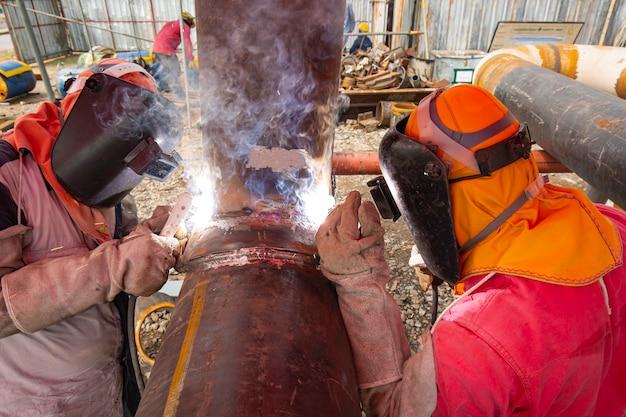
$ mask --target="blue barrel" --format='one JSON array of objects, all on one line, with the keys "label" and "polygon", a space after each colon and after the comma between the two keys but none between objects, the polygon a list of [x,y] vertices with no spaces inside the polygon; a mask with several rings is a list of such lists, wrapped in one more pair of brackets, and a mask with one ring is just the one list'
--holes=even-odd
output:
[{"label": "blue barrel", "polygon": [[135,50],[137,51],[117,52],[115,55],[115,57],[126,60],[132,63],[136,59],[141,58],[145,63],[149,65],[153,63],[151,50]]},{"label": "blue barrel", "polygon": [[15,61],[0,62],[0,101],[1,101],[21,95],[33,90],[36,84],[36,79],[30,66],[23,62]]},{"label": "blue barrel", "polygon": [[69,78],[75,78],[83,71],[87,69],[84,67],[63,67],[58,70],[56,77],[57,89],[63,98],[68,93],[65,89],[65,84]]}]

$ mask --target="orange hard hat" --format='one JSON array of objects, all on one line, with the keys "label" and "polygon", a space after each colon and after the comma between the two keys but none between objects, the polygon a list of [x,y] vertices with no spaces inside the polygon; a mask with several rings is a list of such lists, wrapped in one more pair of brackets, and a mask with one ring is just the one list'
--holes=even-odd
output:
[{"label": "orange hard hat", "polygon": [[140,65],[118,58],[106,58],[90,66],[85,71],[81,72],[67,89],[67,94],[61,103],[61,106],[64,117],[66,118],[83,88],[87,79],[96,73],[103,73],[112,76],[139,86],[155,93],[158,92],[157,84],[153,77]]},{"label": "orange hard hat", "polygon": [[481,87],[469,84],[460,84],[438,90],[421,101],[417,109],[409,116],[404,134],[436,150],[438,157],[448,166],[448,179],[452,179],[474,175],[482,171],[475,156],[476,151],[491,147],[516,135],[520,130],[520,124],[505,106],[493,95]]}]

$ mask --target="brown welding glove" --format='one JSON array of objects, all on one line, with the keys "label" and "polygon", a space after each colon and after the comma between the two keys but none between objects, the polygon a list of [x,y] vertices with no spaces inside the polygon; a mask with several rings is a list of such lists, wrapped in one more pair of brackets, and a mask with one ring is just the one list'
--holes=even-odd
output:
[{"label": "brown welding glove", "polygon": [[148,219],[140,223],[149,228],[153,233],[158,234],[160,233],[168,219],[172,208],[171,206],[157,206],[153,212],[152,216]]},{"label": "brown welding glove", "polygon": [[105,242],[97,248],[83,255],[76,255],[44,260],[27,265],[2,277],[2,294],[10,316],[17,328],[22,332],[31,333],[75,315],[95,305],[112,301],[116,295],[122,291],[138,296],[148,296],[160,289],[167,279],[169,270],[175,263],[180,249],[178,239],[156,236],[146,226],[140,225],[124,239]]},{"label": "brown welding glove", "polygon": [[349,194],[344,203],[333,210],[319,229],[316,236],[322,271],[327,278],[335,283],[339,299],[339,304],[353,351],[359,387],[363,390],[401,380],[403,363],[410,356],[410,352],[398,306],[394,299],[385,289],[385,285],[389,280],[389,270],[384,255],[384,233],[377,210],[371,202],[361,203],[361,195],[354,191]]}]

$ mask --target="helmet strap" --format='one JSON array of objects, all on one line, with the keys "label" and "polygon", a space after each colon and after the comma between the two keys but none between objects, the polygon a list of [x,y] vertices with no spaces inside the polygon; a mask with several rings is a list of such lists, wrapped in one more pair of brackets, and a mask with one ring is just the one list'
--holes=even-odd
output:
[{"label": "helmet strap", "polygon": [[521,158],[528,159],[531,153],[531,148],[533,143],[528,132],[527,125],[522,123],[517,133],[506,140],[487,148],[475,151],[475,157],[479,166],[481,174],[488,174],[505,166]]},{"label": "helmet strap", "polygon": [[[116,78],[120,78],[124,75],[134,72],[138,72],[150,77],[152,76],[141,66],[129,62],[127,63],[121,63],[109,65],[100,65],[96,64],[90,68],[93,73],[103,73],[112,76]],[[66,91],[66,95],[82,89],[89,77],[84,76],[80,76],[74,80]]]}]

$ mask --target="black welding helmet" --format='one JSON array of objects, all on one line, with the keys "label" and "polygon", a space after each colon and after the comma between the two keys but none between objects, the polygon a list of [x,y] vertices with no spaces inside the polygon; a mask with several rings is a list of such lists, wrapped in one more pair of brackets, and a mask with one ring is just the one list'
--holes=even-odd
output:
[{"label": "black welding helmet", "polygon": [[[82,75],[69,87],[66,99],[75,100],[52,149],[51,162],[53,172],[64,189],[79,202],[92,207],[112,207],[122,200],[145,176],[163,181],[178,167],[178,158],[174,148],[181,142],[182,130],[180,113],[175,105],[156,93],[143,86],[152,87],[153,78],[140,66],[126,62],[121,63],[116,59],[113,64],[92,66],[86,75]],[[128,82],[121,78],[134,71],[141,81],[146,74],[151,79],[139,82]]]},{"label": "black welding helmet", "polygon": [[460,280],[459,250],[455,232],[450,194],[450,183],[488,176],[493,172],[522,157],[529,158],[531,142],[526,130],[495,97],[482,88],[471,85],[459,85],[450,88],[437,90],[422,100],[415,111],[390,129],[382,140],[379,149],[379,160],[383,176],[369,182],[372,196],[378,207],[382,217],[396,219],[403,216],[420,254],[434,276],[454,285]]}]

